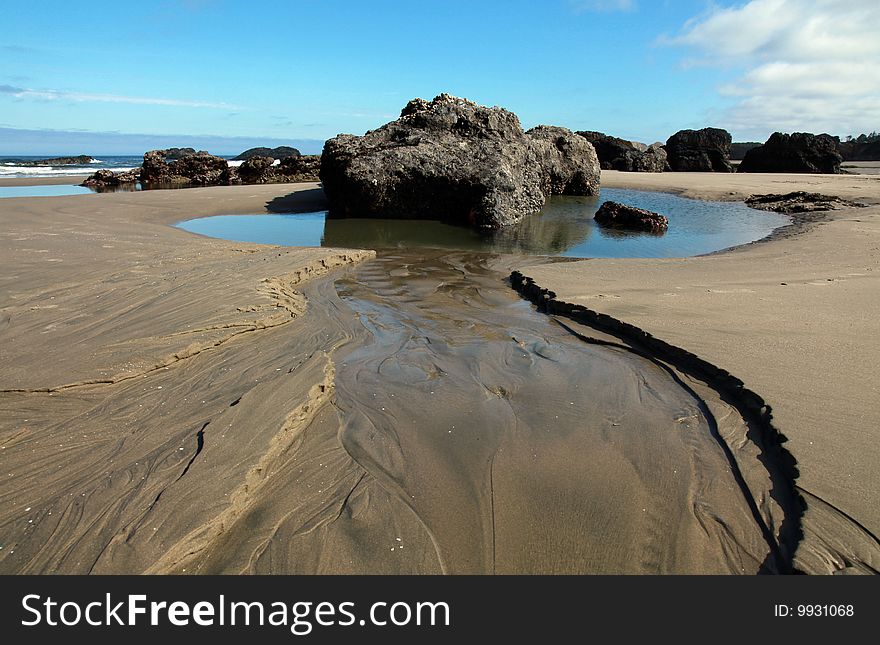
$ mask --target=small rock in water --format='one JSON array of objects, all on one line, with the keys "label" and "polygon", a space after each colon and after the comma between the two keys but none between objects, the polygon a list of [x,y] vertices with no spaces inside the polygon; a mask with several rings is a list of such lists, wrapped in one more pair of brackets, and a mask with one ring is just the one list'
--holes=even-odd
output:
[{"label": "small rock in water", "polygon": [[600,225],[613,228],[641,231],[662,235],[668,228],[668,219],[664,216],[647,210],[629,206],[611,201],[606,201],[600,207],[594,216],[595,221]]}]

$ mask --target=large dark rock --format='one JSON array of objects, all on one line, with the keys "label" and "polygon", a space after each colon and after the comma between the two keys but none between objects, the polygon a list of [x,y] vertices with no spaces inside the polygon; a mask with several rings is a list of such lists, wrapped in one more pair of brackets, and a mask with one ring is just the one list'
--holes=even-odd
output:
[{"label": "large dark rock", "polygon": [[403,108],[400,118],[360,137],[342,134],[326,142],[322,153],[320,176],[333,213],[344,216],[436,219],[483,228],[498,228],[519,221],[525,214],[539,211],[550,194],[559,189],[594,194],[598,189],[598,162],[593,147],[564,129],[537,129],[533,137],[524,133],[516,115],[502,108],[481,106],[468,100],[443,94],[430,101],[415,98]]},{"label": "large dark rock", "polygon": [[808,133],[800,133],[786,134],[775,132],[763,145],[748,151],[738,168],[738,172],[767,173],[775,172],[837,174],[841,172],[840,165],[843,159],[837,149],[837,140],[826,134],[815,135]]},{"label": "large dark rock", "polygon": [[300,151],[295,148],[287,146],[280,146],[275,148],[257,147],[249,149],[243,152],[233,159],[238,161],[250,159],[254,157],[270,157],[273,159],[282,159],[288,157],[300,156]]},{"label": "large dark rock", "polygon": [[647,210],[629,206],[611,201],[605,201],[594,215],[595,221],[600,225],[616,229],[642,231],[657,234],[663,234],[668,228],[668,219],[664,216]]},{"label": "large dark rock", "polygon": [[726,130],[715,128],[705,128],[698,130],[681,130],[670,137],[667,141],[665,146],[667,157],[671,170],[685,172],[732,172],[733,168],[730,163],[731,136]]},{"label": "large dark rock", "polygon": [[594,131],[580,131],[576,133],[585,138],[594,146],[602,169],[636,172],[662,172],[668,168],[666,151],[659,145],[646,146]]},{"label": "large dark rock", "polygon": [[203,152],[189,154],[169,163],[167,163],[164,149],[145,153],[140,175],[141,182],[148,185],[217,185],[230,183],[232,178],[230,174],[228,164],[225,159]]},{"label": "large dark rock", "polygon": [[97,171],[87,178],[81,185],[99,190],[109,188],[113,188],[124,185],[134,184],[139,180],[140,170],[134,170],[122,172],[115,172],[106,169],[102,169]]}]

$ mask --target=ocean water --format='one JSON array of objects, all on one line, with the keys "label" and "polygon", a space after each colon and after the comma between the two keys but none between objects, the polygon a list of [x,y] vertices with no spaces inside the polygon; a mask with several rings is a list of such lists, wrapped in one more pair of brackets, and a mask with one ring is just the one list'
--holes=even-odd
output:
[{"label": "ocean water", "polygon": [[[86,164],[56,165],[41,165],[37,166],[23,165],[22,162],[32,162],[53,157],[59,157],[68,155],[45,155],[43,156],[0,156],[0,178],[51,177],[59,177],[91,174],[100,169],[108,169],[117,172],[135,169],[141,166],[143,159],[143,155],[129,156],[104,156],[96,157],[92,163]],[[232,161],[230,157],[225,157],[231,166],[239,166],[242,161]]]},{"label": "ocean water", "polygon": [[[541,213],[527,217],[519,224],[499,231],[484,233],[431,220],[351,219],[329,218],[327,213],[238,215],[205,217],[179,222],[177,227],[206,236],[236,241],[294,246],[315,246],[385,250],[417,248],[429,248],[483,252],[594,258],[637,257],[685,257],[706,254],[761,239],[790,222],[790,218],[780,214],[752,209],[740,202],[723,202],[692,200],[666,193],[603,188],[599,197],[553,197]],[[669,218],[669,231],[662,235],[608,230],[596,224],[592,217],[604,200],[612,200],[661,213]]]},{"label": "ocean water", "polygon": [[61,177],[69,175],[81,175],[94,173],[97,169],[109,169],[115,171],[131,170],[140,166],[144,156],[104,156],[95,158],[95,161],[89,164],[61,165],[41,165],[37,166],[21,165],[23,161],[32,162],[52,157],[58,157],[67,155],[46,155],[44,156],[6,156],[0,157],[0,178],[49,177]]}]

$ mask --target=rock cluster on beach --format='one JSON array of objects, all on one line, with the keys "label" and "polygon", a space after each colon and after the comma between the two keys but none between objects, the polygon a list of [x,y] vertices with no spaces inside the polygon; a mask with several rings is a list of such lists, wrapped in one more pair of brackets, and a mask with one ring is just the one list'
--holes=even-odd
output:
[{"label": "rock cluster on beach", "polygon": [[487,107],[443,93],[431,101],[415,98],[403,108],[400,118],[362,136],[342,134],[324,143],[320,176],[333,213],[343,216],[437,219],[482,228],[495,229],[518,222],[524,215],[539,211],[551,194],[597,194],[599,187],[599,165],[593,145],[565,128],[539,127],[525,133],[516,115],[500,107]]},{"label": "rock cluster on beach", "polygon": [[145,188],[157,188],[194,185],[199,186],[269,183],[284,183],[304,181],[317,181],[321,158],[316,155],[298,155],[286,157],[277,164],[272,157],[256,156],[244,161],[237,169],[222,158],[202,151],[181,154],[185,149],[174,148],[166,150],[156,150],[145,153],[142,168],[130,171],[118,172],[102,169],[89,176],[81,185],[101,190],[141,182]]},{"label": "rock cluster on beach", "polygon": [[578,131],[577,134],[585,138],[594,146],[602,169],[636,172],[662,172],[669,169],[666,150],[660,145],[656,144],[645,146],[599,132],[591,131]]},{"label": "rock cluster on beach", "polygon": [[733,172],[730,162],[730,152],[732,137],[726,130],[711,127],[698,130],[681,130],[672,135],[667,141],[665,147],[670,168],[674,171],[685,172]]},{"label": "rock cluster on beach", "polygon": [[286,157],[276,164],[274,157],[264,156],[257,156],[247,159],[237,168],[231,167],[230,172],[237,176],[237,180],[245,184],[294,182],[301,181],[317,181],[320,167],[320,155],[300,155]]},{"label": "rock cluster on beach", "polygon": [[186,155],[169,163],[166,159],[165,151],[159,150],[145,153],[140,175],[140,182],[149,185],[182,185],[191,184],[207,186],[231,183],[228,163],[225,159],[203,152]]},{"label": "rock cluster on beach", "polygon": [[293,157],[302,155],[297,148],[286,146],[280,146],[275,148],[261,147],[251,148],[243,152],[234,158],[235,161],[241,161],[250,159],[256,157],[270,157],[274,159],[283,159],[287,157]]},{"label": "rock cluster on beach", "polygon": [[102,169],[95,172],[84,181],[81,185],[100,190],[133,184],[139,181],[140,171],[136,170],[121,172],[115,172],[106,169]]},{"label": "rock cluster on beach", "polygon": [[668,228],[668,219],[664,216],[654,212],[611,201],[605,201],[594,215],[594,220],[601,226],[624,230],[642,231],[657,234],[664,234]]},{"label": "rock cluster on beach", "polygon": [[808,133],[784,134],[777,131],[762,145],[748,151],[739,167],[737,172],[762,172],[840,174],[842,158],[838,150],[838,143],[832,136],[825,134],[816,135]]}]

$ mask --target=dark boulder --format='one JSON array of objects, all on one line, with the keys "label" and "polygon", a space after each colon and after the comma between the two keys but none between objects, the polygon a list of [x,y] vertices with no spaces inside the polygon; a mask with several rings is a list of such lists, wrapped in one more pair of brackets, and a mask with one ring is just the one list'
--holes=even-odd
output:
[{"label": "dark boulder", "polygon": [[826,134],[815,135],[808,133],[785,134],[776,132],[762,145],[748,151],[738,168],[738,172],[765,173],[806,173],[837,174],[841,173],[840,165],[843,160],[837,148],[837,140]]},{"label": "dark boulder", "polygon": [[321,155],[301,155],[297,156],[292,156],[281,159],[279,171],[284,177],[286,181],[317,181],[319,178],[321,159]]},{"label": "dark boulder", "polygon": [[[586,194],[597,193],[599,167],[593,148],[569,138],[564,131],[539,131],[534,138],[524,133],[516,115],[502,108],[481,106],[468,100],[443,94],[430,101],[415,98],[403,108],[400,118],[362,136],[342,134],[326,142],[322,153],[320,176],[333,213],[345,216],[436,219],[486,228],[497,228],[517,222],[526,214],[538,212],[555,189],[582,190]],[[581,155],[562,163],[566,154]]]},{"label": "dark boulder", "polygon": [[275,183],[279,181],[278,174],[274,165],[274,158],[266,156],[255,156],[249,158],[236,168],[238,177],[242,183],[250,184],[259,183]]},{"label": "dark boulder", "polygon": [[665,148],[662,144],[656,143],[648,146],[646,150],[632,157],[630,170],[634,172],[662,172],[670,170],[667,153]]},{"label": "dark boulder", "polygon": [[140,176],[141,182],[148,185],[219,185],[231,182],[227,160],[202,152],[186,155],[174,161],[167,163],[164,149],[145,153]]},{"label": "dark boulder", "polygon": [[545,195],[588,195],[597,194],[599,190],[599,176],[595,171],[598,161],[594,148],[581,137],[565,128],[541,125],[526,132],[526,136],[531,139],[532,147],[537,156],[537,160],[543,171],[541,188]]},{"label": "dark boulder", "polygon": [[704,128],[700,130],[681,130],[670,137],[667,141],[665,147],[670,168],[674,171],[687,172],[733,172],[730,162],[731,135],[725,130],[716,128]]},{"label": "dark boulder", "polygon": [[114,188],[122,185],[133,184],[139,180],[139,170],[134,170],[122,172],[115,172],[106,169],[102,169],[97,171],[87,178],[81,185],[95,189]]},{"label": "dark boulder", "polygon": [[641,231],[657,234],[663,234],[668,228],[668,220],[665,216],[646,210],[629,206],[611,201],[605,201],[594,215],[594,221],[603,226],[617,229]]},{"label": "dark boulder", "polygon": [[602,169],[636,172],[662,172],[668,167],[666,151],[658,144],[646,146],[594,131],[580,131],[576,133],[588,140],[595,148]]},{"label": "dark boulder", "polygon": [[839,197],[801,191],[784,194],[777,194],[755,195],[751,196],[745,200],[746,204],[753,208],[789,214],[834,210],[845,208],[865,207],[866,204],[846,200]]},{"label": "dark boulder", "polygon": [[300,151],[295,148],[287,146],[280,146],[275,148],[259,147],[252,148],[245,151],[233,159],[239,161],[247,160],[256,157],[270,157],[273,159],[282,159],[288,157],[300,156]]}]

